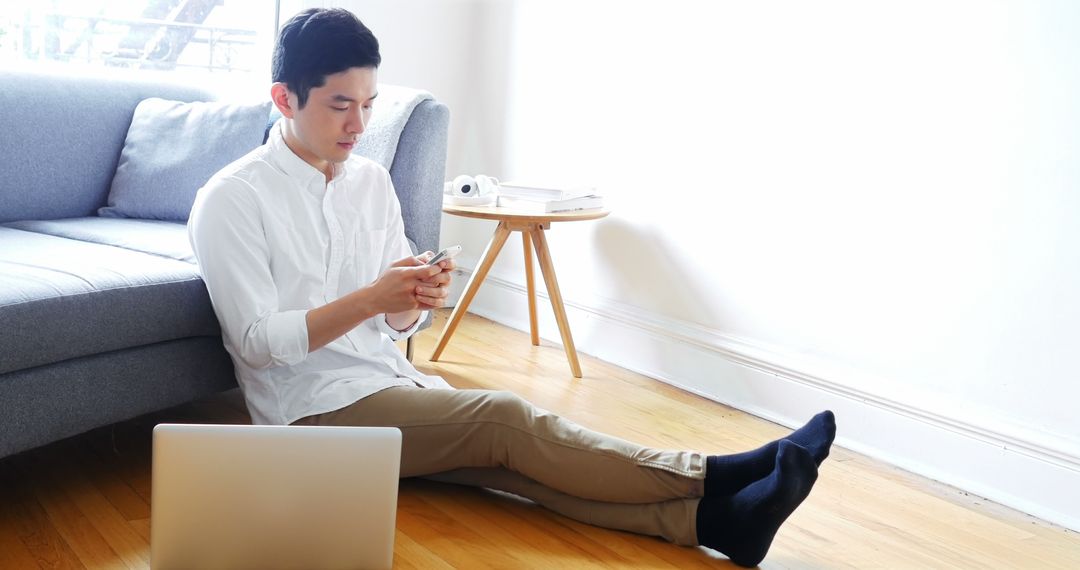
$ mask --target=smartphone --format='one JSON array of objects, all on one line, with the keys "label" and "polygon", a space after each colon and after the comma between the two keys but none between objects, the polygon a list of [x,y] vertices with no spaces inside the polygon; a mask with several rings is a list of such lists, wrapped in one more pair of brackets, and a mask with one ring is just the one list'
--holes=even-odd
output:
[{"label": "smartphone", "polygon": [[460,245],[455,245],[442,250],[431,258],[427,263],[429,265],[433,265],[444,259],[451,258],[460,252],[462,248]]}]

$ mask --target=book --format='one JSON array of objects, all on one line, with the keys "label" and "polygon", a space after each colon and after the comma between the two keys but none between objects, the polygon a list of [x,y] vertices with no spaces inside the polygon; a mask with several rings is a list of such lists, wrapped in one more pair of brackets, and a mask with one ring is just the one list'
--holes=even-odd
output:
[{"label": "book", "polygon": [[589,194],[572,196],[560,199],[540,199],[500,194],[497,206],[529,213],[552,213],[599,208],[603,208],[603,197],[596,194]]},{"label": "book", "polygon": [[587,186],[569,187],[563,187],[552,185],[537,185],[533,184],[509,182],[500,184],[498,190],[500,195],[524,198],[535,200],[562,200],[568,198],[595,194],[595,188]]}]

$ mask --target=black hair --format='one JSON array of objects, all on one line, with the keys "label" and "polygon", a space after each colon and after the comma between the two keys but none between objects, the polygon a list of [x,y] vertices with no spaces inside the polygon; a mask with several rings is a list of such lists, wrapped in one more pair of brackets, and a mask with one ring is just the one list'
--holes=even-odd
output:
[{"label": "black hair", "polygon": [[289,89],[297,94],[300,109],[306,105],[310,89],[325,85],[326,76],[348,70],[353,67],[378,67],[381,62],[378,41],[369,29],[352,13],[342,8],[311,8],[296,15],[282,27],[276,41],[272,61],[272,81],[285,83]]}]

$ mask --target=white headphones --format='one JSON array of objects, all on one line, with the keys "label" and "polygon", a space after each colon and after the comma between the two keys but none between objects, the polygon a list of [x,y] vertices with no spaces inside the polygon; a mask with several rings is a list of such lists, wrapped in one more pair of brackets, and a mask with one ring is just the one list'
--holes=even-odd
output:
[{"label": "white headphones", "polygon": [[472,176],[466,175],[460,175],[444,185],[444,202],[453,205],[489,205],[494,204],[498,194],[499,182],[497,178],[483,175]]}]

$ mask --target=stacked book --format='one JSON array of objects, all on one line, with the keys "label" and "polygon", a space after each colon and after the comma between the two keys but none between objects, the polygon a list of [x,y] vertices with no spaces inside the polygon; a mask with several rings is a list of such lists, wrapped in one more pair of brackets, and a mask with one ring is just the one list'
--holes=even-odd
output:
[{"label": "stacked book", "polygon": [[551,186],[510,183],[504,183],[499,186],[498,206],[531,213],[551,213],[603,208],[603,197],[596,193],[594,187],[562,188]]}]

